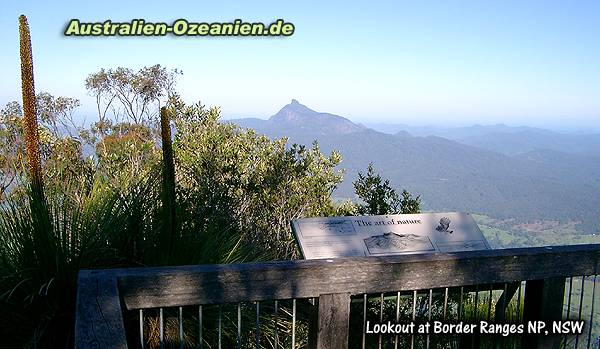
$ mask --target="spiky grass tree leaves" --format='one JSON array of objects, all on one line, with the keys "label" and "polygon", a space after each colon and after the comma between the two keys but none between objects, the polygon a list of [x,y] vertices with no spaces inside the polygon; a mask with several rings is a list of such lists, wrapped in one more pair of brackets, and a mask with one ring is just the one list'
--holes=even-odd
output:
[{"label": "spiky grass tree leaves", "polygon": [[[30,191],[27,198],[11,197],[0,204],[0,294],[0,312],[4,314],[0,319],[0,336],[3,342],[23,346],[54,347],[64,347],[71,337],[72,315],[74,310],[77,274],[82,269],[133,265],[137,259],[126,253],[134,243],[133,238],[142,236],[140,222],[146,221],[148,209],[147,204],[156,202],[157,197],[142,188],[129,191],[108,190],[100,181],[91,186],[71,187],[80,183],[74,181],[65,183],[63,195],[54,194],[47,196],[46,203],[49,224],[45,230],[40,230],[28,201],[33,201]],[[67,196],[71,192],[78,192],[83,200],[73,200]]]}]

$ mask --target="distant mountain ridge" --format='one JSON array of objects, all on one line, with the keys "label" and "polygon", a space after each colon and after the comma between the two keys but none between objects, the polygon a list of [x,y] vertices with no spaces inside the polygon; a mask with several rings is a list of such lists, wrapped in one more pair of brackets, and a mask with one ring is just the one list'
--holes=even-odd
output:
[{"label": "distant mountain ridge", "polygon": [[[444,211],[465,211],[485,214],[498,219],[512,219],[522,222],[549,220],[579,222],[581,230],[600,233],[600,163],[595,156],[584,154],[572,154],[556,150],[541,150],[536,148],[513,155],[486,148],[485,144],[480,146],[465,144],[459,141],[437,136],[416,137],[407,132],[387,134],[356,124],[345,118],[337,115],[317,112],[294,100],[268,120],[254,119],[238,119],[229,121],[255,130],[270,137],[288,137],[292,143],[309,144],[317,139],[323,152],[339,150],[343,157],[342,168],[346,169],[345,180],[334,194],[340,197],[353,197],[352,183],[358,171],[364,171],[369,163],[373,163],[378,171],[398,188],[405,188],[415,194],[421,195],[425,209]],[[524,132],[533,132],[532,129],[520,129],[511,134],[518,135]],[[482,131],[483,125],[476,132]]]},{"label": "distant mountain ridge", "polygon": [[463,127],[412,126],[401,124],[375,124],[367,125],[383,133],[408,133],[414,136],[437,136],[457,141],[461,143],[510,155],[514,155],[542,149],[560,151],[569,153],[591,155],[600,155],[600,134],[568,134],[539,128],[523,126],[513,127],[502,124],[490,125],[476,125]]},{"label": "distant mountain ridge", "polygon": [[378,123],[368,123],[366,126],[380,132],[392,134],[400,132],[407,132],[414,136],[437,136],[453,140],[458,140],[463,138],[479,136],[491,133],[512,133],[533,130],[537,130],[544,131],[541,129],[524,126],[520,126],[514,127],[503,124],[487,125],[480,125],[478,124],[470,126],[451,127],[433,126],[415,126],[404,124]]},{"label": "distant mountain ridge", "polygon": [[596,134],[563,134],[546,130],[534,129],[510,133],[504,132],[493,132],[481,135],[462,138],[457,140],[461,143],[478,147],[511,155],[519,154],[537,150],[550,150],[576,154],[593,155],[600,156],[600,135]]}]

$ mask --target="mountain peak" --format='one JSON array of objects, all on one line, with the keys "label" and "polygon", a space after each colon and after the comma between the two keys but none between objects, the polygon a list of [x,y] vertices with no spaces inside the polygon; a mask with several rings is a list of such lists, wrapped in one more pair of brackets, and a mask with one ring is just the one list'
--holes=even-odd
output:
[{"label": "mountain peak", "polygon": [[284,124],[288,127],[298,129],[302,129],[306,131],[311,130],[321,134],[345,134],[363,130],[364,128],[343,117],[327,113],[323,113],[313,110],[302,104],[297,99],[292,99],[290,104],[286,105],[268,120],[273,123]]},{"label": "mountain peak", "polygon": [[284,106],[275,116],[282,114],[288,114],[288,116],[291,114],[304,114],[309,115],[309,114],[313,115],[319,113],[309,108],[302,104],[297,100],[292,98],[291,103],[290,103]]}]

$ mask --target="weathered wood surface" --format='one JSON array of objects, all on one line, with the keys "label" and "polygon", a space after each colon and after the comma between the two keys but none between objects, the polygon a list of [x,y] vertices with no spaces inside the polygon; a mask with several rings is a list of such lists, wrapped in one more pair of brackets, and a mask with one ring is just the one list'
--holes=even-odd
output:
[{"label": "weathered wood surface", "polygon": [[308,260],[220,265],[210,265],[114,270],[118,277],[121,296],[128,309],[180,306],[280,299],[318,297],[323,294],[346,293],[355,294],[389,292],[483,284],[510,282],[594,274],[600,259],[600,245],[567,246],[460,252],[448,254],[434,254],[375,257],[360,257],[320,260]]},{"label": "weathered wood surface", "polygon": [[317,349],[348,349],[348,344],[350,309],[350,293],[340,293],[338,294],[327,294],[319,296],[318,311],[318,322],[317,345]]},{"label": "weathered wood surface", "polygon": [[77,301],[75,330],[75,348],[127,348],[127,344],[117,281],[114,274],[101,271],[80,271],[78,279]]}]

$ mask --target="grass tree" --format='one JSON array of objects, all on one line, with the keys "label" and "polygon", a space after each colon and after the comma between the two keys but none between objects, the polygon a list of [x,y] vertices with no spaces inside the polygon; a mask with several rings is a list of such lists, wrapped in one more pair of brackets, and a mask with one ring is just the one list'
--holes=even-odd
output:
[{"label": "grass tree", "polygon": [[161,241],[161,245],[168,248],[166,257],[169,259],[173,252],[173,247],[174,243],[177,238],[176,209],[175,171],[171,133],[169,111],[166,107],[162,107],[160,111],[160,116],[161,132],[163,160],[162,164],[163,168],[162,172],[163,176],[162,180],[163,186],[162,194],[163,214]]},{"label": "grass tree", "polygon": [[41,161],[39,131],[36,110],[36,102],[33,69],[33,62],[30,31],[27,19],[23,14],[19,19],[20,47],[21,71],[22,92],[23,104],[23,125],[25,137],[26,149],[26,154],[28,165],[28,170],[32,186],[32,190],[39,199],[43,199],[43,187]]}]

